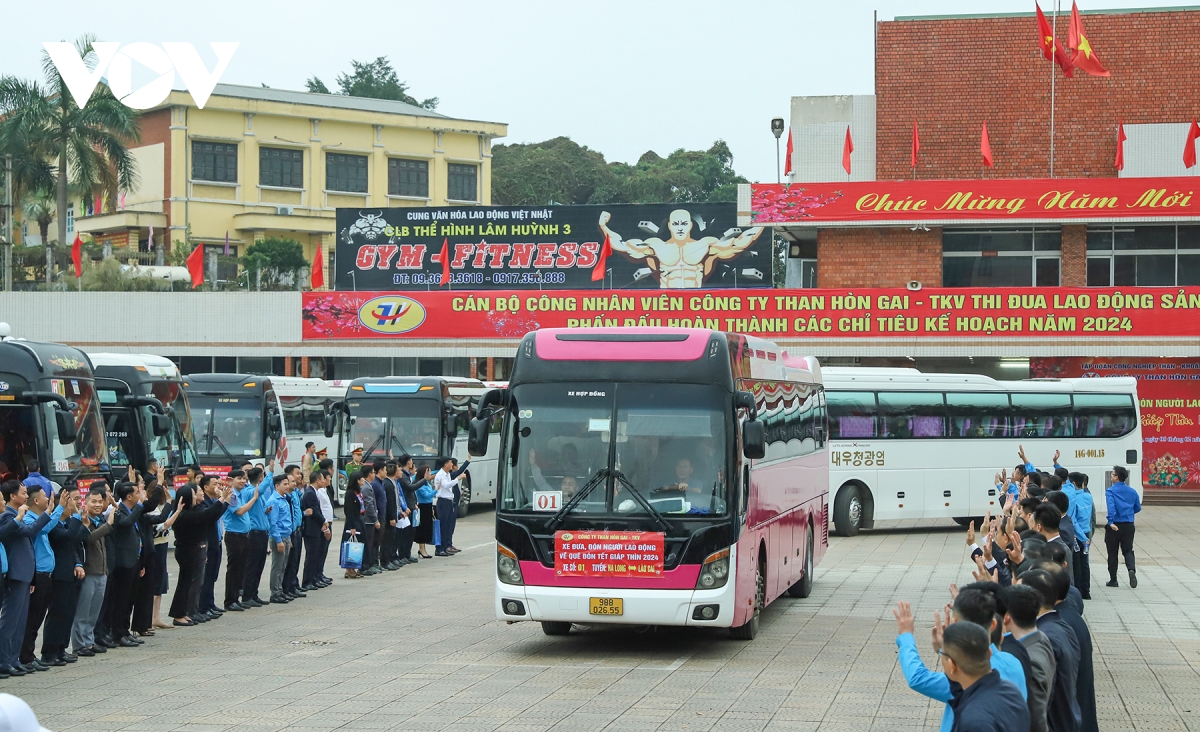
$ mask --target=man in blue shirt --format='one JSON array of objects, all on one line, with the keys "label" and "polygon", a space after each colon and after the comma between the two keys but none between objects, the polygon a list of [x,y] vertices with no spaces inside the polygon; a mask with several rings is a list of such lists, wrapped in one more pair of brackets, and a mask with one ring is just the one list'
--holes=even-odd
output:
[{"label": "man in blue shirt", "polygon": [[287,565],[284,576],[283,593],[291,599],[295,599],[308,596],[300,589],[300,570],[301,552],[303,541],[301,530],[302,520],[302,514],[300,506],[301,490],[305,483],[300,466],[294,465],[286,466],[285,473],[289,476],[291,489],[286,497],[289,503],[292,519],[292,533]]},{"label": "man in blue shirt", "polygon": [[231,471],[227,477],[232,493],[228,507],[221,520],[224,527],[224,540],[227,556],[224,604],[224,609],[228,611],[239,611],[258,606],[252,604],[244,605],[240,601],[248,560],[248,536],[250,529],[250,520],[247,515],[255,503],[265,499],[260,497],[256,488],[252,487],[248,492],[250,497],[245,498],[247,481],[245,471],[237,469]]},{"label": "man in blue shirt", "polygon": [[[5,591],[0,612],[0,675],[23,676],[31,671],[20,664],[18,658],[24,635],[30,598],[30,587],[36,573],[36,565],[33,540],[43,528],[51,522],[51,513],[44,513],[30,525],[23,522],[27,509],[28,489],[16,480],[4,481],[0,489],[6,504],[5,510],[0,515],[0,542],[4,546],[9,563],[8,572],[5,578]],[[60,499],[60,504],[66,501],[65,492]]]},{"label": "man in blue shirt", "polygon": [[[41,528],[33,540],[35,559],[35,572],[23,642],[18,661],[25,666],[32,666],[41,671],[50,667],[39,661],[35,653],[36,638],[53,597],[53,581],[51,575],[55,567],[55,557],[48,536],[64,517],[65,506],[56,506],[51,513],[50,521]],[[32,483],[25,481],[29,497],[27,504],[28,509],[23,519],[23,524],[32,525],[48,510],[51,498],[40,482]],[[69,513],[64,518],[71,518]]]},{"label": "man in blue shirt", "polygon": [[[266,511],[266,502],[261,498],[251,506],[247,514],[250,522],[245,580],[243,584],[241,604],[263,606],[267,604],[259,595],[259,590],[268,552],[268,521]],[[274,489],[273,471],[268,472],[261,467],[254,466],[247,470],[250,486],[242,489],[241,498],[243,504],[248,502],[256,487],[263,499]]]},{"label": "man in blue shirt", "polygon": [[1135,490],[1127,484],[1128,471],[1124,466],[1113,466],[1113,476],[1116,480],[1106,491],[1107,517],[1105,535],[1110,580],[1105,586],[1118,587],[1116,576],[1118,560],[1118,549],[1123,554],[1131,587],[1136,589],[1137,583],[1133,545],[1135,530],[1135,514],[1141,511],[1140,498]]},{"label": "man in blue shirt", "polygon": [[269,542],[272,558],[270,580],[271,596],[269,601],[273,604],[285,604],[291,601],[291,597],[283,593],[283,584],[291,542],[292,528],[292,518],[291,507],[286,495],[291,491],[291,480],[286,474],[282,474],[275,479],[274,488],[268,499]]},{"label": "man in blue shirt", "polygon": [[[930,671],[921,660],[913,634],[914,624],[910,604],[901,600],[893,612],[897,621],[898,635],[896,640],[901,668],[911,689],[930,698],[947,703],[939,732],[950,732],[954,724],[954,711],[949,703],[953,697],[950,680],[945,673]],[[1001,651],[992,643],[990,660],[991,668],[999,672],[1001,678],[1015,686],[1023,699],[1027,693],[1024,670],[1019,660],[1010,654]],[[968,607],[985,607],[988,601],[995,607],[995,598],[972,597],[973,593],[985,595],[981,590],[965,590],[956,597],[953,619],[947,618],[948,623],[967,620],[961,616],[960,609]],[[941,652],[941,636],[943,628],[939,614],[935,621],[934,638],[934,652]],[[990,621],[993,636],[999,630],[994,614]]]},{"label": "man in blue shirt", "polygon": [[26,485],[27,489],[31,489],[35,486],[39,486],[43,491],[46,496],[53,496],[53,485],[50,480],[45,477],[39,472],[40,466],[36,460],[30,460],[27,464],[28,475],[22,482]]}]

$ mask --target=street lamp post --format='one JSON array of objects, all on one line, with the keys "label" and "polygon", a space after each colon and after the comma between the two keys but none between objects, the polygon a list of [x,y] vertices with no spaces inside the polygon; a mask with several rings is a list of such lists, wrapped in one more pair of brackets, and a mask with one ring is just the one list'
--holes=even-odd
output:
[{"label": "street lamp post", "polygon": [[779,117],[771,119],[771,130],[776,140],[777,183],[781,183],[780,160],[780,139],[784,129],[784,119]]}]

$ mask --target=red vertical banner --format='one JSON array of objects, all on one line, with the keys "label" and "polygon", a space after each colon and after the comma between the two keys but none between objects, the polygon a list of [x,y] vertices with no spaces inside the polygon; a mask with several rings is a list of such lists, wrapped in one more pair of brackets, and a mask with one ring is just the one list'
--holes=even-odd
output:
[{"label": "red vertical banner", "polygon": [[1066,357],[1030,359],[1030,377],[1060,378],[1077,377],[1127,376],[1137,378],[1142,428],[1142,485],[1145,490],[1166,489],[1200,490],[1200,359],[1124,357],[1107,358]]}]

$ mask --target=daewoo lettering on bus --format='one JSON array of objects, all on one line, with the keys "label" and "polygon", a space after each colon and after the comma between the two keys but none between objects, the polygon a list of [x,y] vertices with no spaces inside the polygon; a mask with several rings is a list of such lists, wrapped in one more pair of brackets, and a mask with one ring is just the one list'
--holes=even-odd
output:
[{"label": "daewoo lettering on bus", "polygon": [[[441,455],[454,456],[464,463],[466,459],[466,438],[471,418],[475,415],[480,396],[487,390],[483,382],[471,379],[444,377],[365,377],[350,381],[345,400],[332,411],[325,432],[329,437],[338,434],[338,467],[344,471],[352,459],[355,449],[363,450],[362,461],[370,465],[375,459],[394,460],[405,454],[412,456],[416,465],[428,465],[435,471],[435,458]],[[472,464],[460,479],[459,516],[466,516],[471,502],[495,499],[495,451],[472,460]],[[339,486],[336,500],[341,501],[345,487]]]},{"label": "daewoo lettering on bus", "polygon": [[280,405],[270,378],[243,374],[192,374],[184,377],[184,386],[192,409],[198,462],[205,472],[222,476],[247,462],[262,466],[272,457],[278,465],[288,458]]},{"label": "daewoo lettering on bus", "polygon": [[175,364],[168,359],[148,354],[89,353],[95,369],[95,381],[105,425],[109,464],[120,477],[129,465],[143,471],[150,457],[156,459],[180,485],[186,478],[185,467],[196,463],[190,410],[182,379]]},{"label": "daewoo lettering on bus", "polygon": [[983,375],[924,373],[911,369],[863,368],[828,368],[824,371],[830,418],[830,489],[834,496],[833,521],[836,533],[849,537],[879,520],[949,518],[964,525],[1002,507],[994,477],[1003,469],[1011,472],[1019,462],[1019,446],[1036,468],[1052,471],[1054,451],[1061,451],[1060,465],[1088,475],[1097,516],[1105,516],[1105,488],[1112,483],[1112,467],[1117,464],[1129,466],[1129,484],[1140,493],[1141,428],[1135,378],[1123,377],[1047,379],[999,381]]},{"label": "daewoo lettering on bus", "polygon": [[0,413],[0,479],[25,479],[31,461],[37,461],[41,473],[57,484],[86,490],[97,478],[108,477],[107,448],[91,363],[85,352],[61,344],[33,342],[11,338],[9,325],[0,322]]},{"label": "daewoo lettering on bus", "polygon": [[811,590],[814,568],[827,547],[827,492],[826,427],[820,367],[813,358],[790,358],[773,343],[756,338],[697,329],[659,328],[597,328],[586,330],[542,330],[526,335],[519,345],[508,388],[485,394],[471,429],[471,453],[486,451],[490,420],[501,414],[495,608],[498,620],[538,620],[547,635],[568,634],[573,623],[729,627],[736,638],[754,638],[764,606],[784,593],[805,598]]}]

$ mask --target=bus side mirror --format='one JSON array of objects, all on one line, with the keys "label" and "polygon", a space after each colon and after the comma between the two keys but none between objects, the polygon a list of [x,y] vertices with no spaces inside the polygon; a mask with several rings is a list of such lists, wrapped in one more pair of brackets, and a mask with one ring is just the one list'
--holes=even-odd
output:
[{"label": "bus side mirror", "polygon": [[761,459],[765,457],[766,443],[765,424],[757,420],[747,420],[742,423],[742,433],[743,453],[746,458],[753,459]]},{"label": "bus side mirror", "polygon": [[447,437],[452,440],[456,438],[457,434],[457,417],[453,412],[444,416],[444,427]]},{"label": "bus side mirror", "polygon": [[324,419],[323,430],[325,437],[332,438],[336,432],[337,424],[337,413],[331,412],[326,414]]},{"label": "bus side mirror", "polygon": [[744,391],[736,391],[734,395],[734,405],[735,409],[739,409],[744,408],[749,410],[751,420],[757,419],[757,407],[755,397],[752,392]]},{"label": "bus side mirror", "polygon": [[487,453],[489,438],[489,426],[487,418],[476,418],[471,420],[468,438],[468,454],[473,457],[482,456]]},{"label": "bus side mirror", "polygon": [[278,412],[270,412],[268,416],[268,430],[269,438],[273,440],[279,440],[282,435],[282,421]]},{"label": "bus side mirror", "polygon": [[70,445],[75,443],[77,438],[77,431],[74,416],[70,411],[59,409],[55,409],[55,416],[59,442],[64,445]]},{"label": "bus side mirror", "polygon": [[171,422],[167,414],[151,414],[151,423],[152,431],[155,436],[164,436],[170,433],[171,426]]}]

